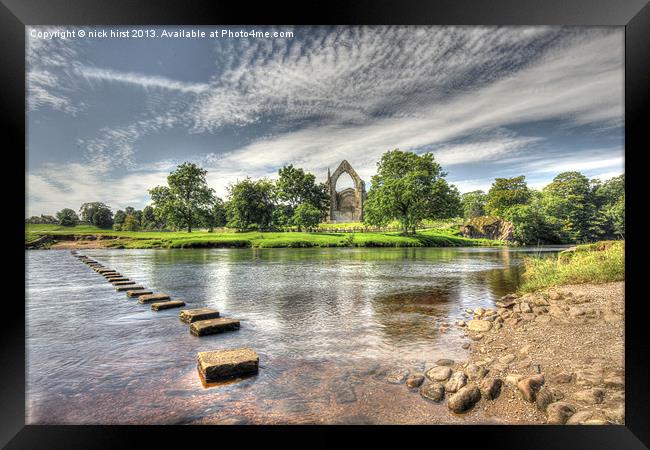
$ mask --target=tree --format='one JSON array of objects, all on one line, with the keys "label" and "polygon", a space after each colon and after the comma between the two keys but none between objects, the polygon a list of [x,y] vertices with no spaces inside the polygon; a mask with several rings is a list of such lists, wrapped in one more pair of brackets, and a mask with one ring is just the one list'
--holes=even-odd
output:
[{"label": "tree", "polygon": [[625,233],[625,178],[624,174],[608,180],[601,184],[596,180],[592,180],[592,185],[595,185],[594,192],[595,198],[594,200],[598,207],[600,213],[606,223],[606,235],[614,237],[624,237]]},{"label": "tree", "polygon": [[371,225],[382,226],[393,219],[398,220],[404,233],[414,233],[419,222],[423,220],[450,217],[458,213],[460,202],[458,191],[448,185],[445,179],[445,174],[430,152],[420,156],[412,152],[404,152],[396,149],[384,153],[378,164],[377,174],[372,177],[371,185],[364,208],[364,221]]},{"label": "tree", "polygon": [[122,229],[122,226],[127,216],[126,212],[122,210],[118,210],[115,214],[113,220],[113,228],[118,231]]},{"label": "tree", "polygon": [[504,218],[513,223],[513,237],[516,242],[528,245],[535,245],[561,243],[561,239],[558,233],[557,226],[545,215],[540,201],[533,200],[530,204],[522,205],[514,205],[507,210]]},{"label": "tree", "polygon": [[148,205],[144,208],[142,212],[141,223],[141,228],[146,230],[159,229],[164,227],[164,222],[156,218],[153,206]]},{"label": "tree", "polygon": [[462,194],[461,199],[463,211],[463,217],[466,219],[483,216],[486,214],[485,209],[487,197],[484,191],[480,190],[476,190]]},{"label": "tree", "polygon": [[128,215],[127,215],[122,225],[122,230],[125,231],[135,231],[139,230],[140,226],[140,224],[138,220],[134,215],[130,214]]},{"label": "tree", "polygon": [[308,230],[312,230],[318,226],[322,219],[322,210],[309,203],[302,203],[295,208],[293,218],[293,223],[299,227],[303,227]]},{"label": "tree", "polygon": [[268,229],[272,223],[274,207],[274,187],[272,182],[267,179],[262,179],[254,181],[248,177],[243,180],[236,183],[228,188],[229,196],[226,211],[229,226],[241,231],[255,228],[260,229]]},{"label": "tree", "polygon": [[110,207],[100,202],[92,202],[90,203],[84,203],[80,208],[81,220],[95,226],[102,228],[110,228],[113,223],[113,215]]},{"label": "tree", "polygon": [[278,172],[279,177],[275,183],[275,192],[279,205],[287,206],[277,218],[280,220],[279,225],[287,225],[293,216],[295,208],[299,205],[307,203],[313,206],[321,212],[321,220],[326,216],[329,199],[326,185],[322,183],[316,184],[314,174],[304,172],[303,168],[295,168],[292,164],[281,168]]},{"label": "tree", "polygon": [[510,178],[496,178],[487,194],[486,199],[485,210],[487,214],[503,218],[509,208],[518,205],[524,205],[529,203],[532,195],[525,181],[525,176],[521,176]]},{"label": "tree", "polygon": [[206,178],[207,171],[192,163],[187,162],[178,166],[167,178],[168,186],[158,186],[148,190],[154,204],[155,211],[159,218],[163,219],[168,223],[178,228],[187,228],[188,233],[192,231],[192,227],[201,223],[209,213],[214,204],[214,190],[207,185]]},{"label": "tree", "polygon": [[219,197],[215,197],[214,202],[212,207],[209,211],[203,222],[208,227],[210,232],[216,227],[221,227],[225,226],[227,221],[226,217],[226,213],[225,204]]},{"label": "tree", "polygon": [[74,210],[67,208],[65,208],[60,211],[56,213],[56,216],[60,225],[65,226],[74,226],[78,224],[79,220],[78,216]]},{"label": "tree", "polygon": [[556,176],[551,183],[543,189],[543,204],[546,215],[556,221],[564,240],[568,242],[587,242],[598,238],[605,232],[602,217],[597,214],[598,211],[593,191],[588,178],[578,172],[563,172]]}]

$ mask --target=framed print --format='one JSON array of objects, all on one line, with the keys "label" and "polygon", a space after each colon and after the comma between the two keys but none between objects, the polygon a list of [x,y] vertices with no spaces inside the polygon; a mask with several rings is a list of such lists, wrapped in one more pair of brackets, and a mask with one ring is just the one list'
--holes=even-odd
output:
[{"label": "framed print", "polygon": [[24,148],[24,173],[6,166],[25,185],[23,241],[10,240],[24,258],[24,291],[7,298],[2,395],[6,448],[121,447],[137,437],[180,438],[209,434],[232,438],[291,429],[326,437],[329,430],[386,433],[446,433],[454,439],[488,439],[502,448],[645,448],[648,442],[647,352],[642,304],[633,287],[641,283],[639,207],[644,185],[640,173],[648,90],[647,48],[650,8],[643,2],[496,3],[328,2],[306,12],[281,6],[198,2],[2,2],[3,111],[13,149]]}]

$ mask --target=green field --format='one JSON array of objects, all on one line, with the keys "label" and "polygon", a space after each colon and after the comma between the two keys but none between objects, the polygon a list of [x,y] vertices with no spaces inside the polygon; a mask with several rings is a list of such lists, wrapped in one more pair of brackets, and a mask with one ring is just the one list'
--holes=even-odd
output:
[{"label": "green field", "polygon": [[603,241],[591,244],[579,245],[573,249],[561,252],[557,257],[547,258],[537,258],[533,257],[525,259],[525,269],[523,275],[523,283],[520,289],[521,292],[530,292],[554,286],[585,283],[601,283],[617,281],[623,281],[625,277],[625,262],[624,258],[625,246],[625,241]]},{"label": "green field", "polygon": [[68,227],[53,225],[27,224],[25,235],[26,244],[46,235],[57,241],[92,240],[102,239],[102,246],[116,248],[191,248],[214,247],[294,248],[309,247],[448,247],[471,246],[501,246],[503,242],[481,239],[470,239],[455,235],[447,229],[428,229],[411,236],[405,236],[397,232],[340,233],[326,232],[236,232],[229,230],[221,230],[217,232],[197,231],[190,233],[184,231],[176,232],[130,232],[106,230],[90,226],[82,226]]}]

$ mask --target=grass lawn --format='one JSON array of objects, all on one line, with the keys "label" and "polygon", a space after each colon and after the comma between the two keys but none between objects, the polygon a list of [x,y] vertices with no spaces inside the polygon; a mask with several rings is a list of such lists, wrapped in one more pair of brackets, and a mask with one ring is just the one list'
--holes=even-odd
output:
[{"label": "grass lawn", "polygon": [[530,292],[558,285],[588,283],[601,283],[617,281],[623,281],[625,277],[625,263],[624,259],[625,241],[603,241],[592,244],[580,245],[574,249],[561,252],[556,258],[528,258],[525,262],[525,270],[523,276],[524,281],[520,289],[523,292]]},{"label": "grass lawn", "polygon": [[397,232],[355,233],[307,232],[245,232],[239,233],[232,231],[215,232],[199,231],[188,233],[184,231],[174,232],[132,232],[105,230],[90,226],[67,227],[55,225],[27,224],[25,238],[27,243],[43,235],[50,235],[56,240],[95,239],[100,236],[103,240],[103,246],[118,248],[186,248],[219,247],[291,248],[310,247],[447,247],[470,246],[498,246],[504,244],[499,241],[466,238],[454,235],[447,230],[438,230],[432,229],[420,231],[415,236],[404,236]]}]

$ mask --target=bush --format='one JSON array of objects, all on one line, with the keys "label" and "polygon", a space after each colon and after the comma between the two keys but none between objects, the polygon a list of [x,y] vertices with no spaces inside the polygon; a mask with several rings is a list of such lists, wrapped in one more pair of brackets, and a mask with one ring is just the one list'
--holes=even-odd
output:
[{"label": "bush", "polygon": [[524,282],[520,288],[521,292],[529,292],[557,285],[587,283],[601,283],[625,280],[624,241],[607,241],[587,245],[579,246],[574,249],[562,252],[556,257],[529,257],[524,262],[525,269],[523,276]]}]

